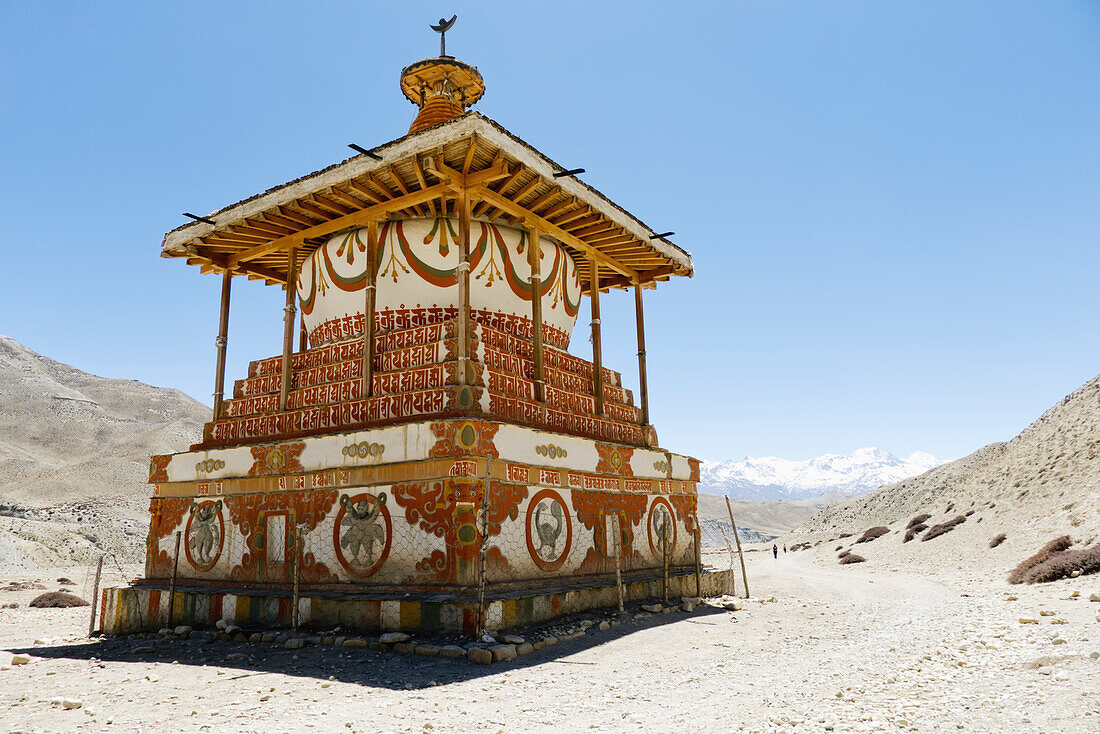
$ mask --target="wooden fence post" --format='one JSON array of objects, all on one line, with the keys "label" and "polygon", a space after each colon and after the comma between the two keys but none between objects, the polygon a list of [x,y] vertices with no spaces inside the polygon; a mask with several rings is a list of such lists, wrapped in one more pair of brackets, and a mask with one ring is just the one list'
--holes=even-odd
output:
[{"label": "wooden fence post", "polygon": [[175,549],[172,574],[170,581],[168,600],[167,628],[172,626],[174,609],[174,596],[178,569],[179,555],[181,539],[181,532],[177,531],[175,534]]},{"label": "wooden fence post", "polygon": [[741,545],[736,525],[733,516],[731,504],[728,496],[726,496],[726,502],[736,543],[741,566],[742,570],[743,580],[745,588],[745,598],[749,598],[750,594]]},{"label": "wooden fence post", "polygon": [[292,630],[298,630],[300,621],[299,616],[300,582],[301,554],[302,554],[301,539],[299,530],[296,526],[295,537],[295,544],[293,574],[292,618]]},{"label": "wooden fence post", "polygon": [[697,598],[702,596],[701,589],[701,534],[697,517],[694,532],[694,544],[696,593]]},{"label": "wooden fence post", "polygon": [[487,516],[488,512],[492,457],[486,454],[486,471],[482,502],[481,517],[479,521],[481,541],[479,552],[478,592],[478,636],[479,640],[485,633],[486,620],[485,603],[485,570],[487,551]]},{"label": "wooden fence post", "polygon": [[95,629],[96,613],[99,604],[98,599],[104,557],[102,554],[98,561],[94,582],[89,626],[88,637],[91,637]]},{"label": "wooden fence post", "polygon": [[622,580],[621,565],[622,536],[618,514],[612,516],[613,522],[615,529],[615,543],[614,547],[615,555],[615,562],[616,582],[618,593],[618,610],[621,614],[624,611],[625,591]]}]

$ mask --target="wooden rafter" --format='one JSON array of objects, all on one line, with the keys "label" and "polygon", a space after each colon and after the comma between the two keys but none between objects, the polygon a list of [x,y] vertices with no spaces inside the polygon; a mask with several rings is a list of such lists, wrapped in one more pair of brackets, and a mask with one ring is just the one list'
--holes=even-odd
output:
[{"label": "wooden rafter", "polygon": [[509,199],[483,185],[470,192],[474,197],[489,201],[492,206],[512,214],[529,226],[533,226],[580,251],[589,259],[605,266],[629,278],[634,278],[638,275],[635,270],[598,250],[581,239],[517,204]]}]

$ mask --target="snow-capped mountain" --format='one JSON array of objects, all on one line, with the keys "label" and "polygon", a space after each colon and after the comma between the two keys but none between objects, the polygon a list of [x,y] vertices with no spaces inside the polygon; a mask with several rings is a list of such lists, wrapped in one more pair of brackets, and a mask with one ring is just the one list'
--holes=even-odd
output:
[{"label": "snow-capped mountain", "polygon": [[808,499],[834,493],[853,495],[872,491],[880,486],[924,473],[942,462],[930,454],[918,451],[903,459],[876,448],[861,448],[848,455],[829,454],[803,461],[793,461],[775,457],[747,458],[741,460],[707,461],[702,462],[698,490],[758,501]]}]

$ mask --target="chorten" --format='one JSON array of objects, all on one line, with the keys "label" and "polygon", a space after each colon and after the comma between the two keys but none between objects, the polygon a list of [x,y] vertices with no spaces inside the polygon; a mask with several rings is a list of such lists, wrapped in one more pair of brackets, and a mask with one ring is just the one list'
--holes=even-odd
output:
[{"label": "chorten", "polygon": [[[116,632],[219,621],[271,625],[476,632],[538,621],[619,600],[724,589],[729,577],[701,572],[698,559],[697,460],[661,449],[648,410],[642,293],[671,277],[693,275],[689,254],[486,116],[467,109],[485,94],[479,70],[446,54],[442,36],[455,19],[441,22],[441,55],[408,65],[400,75],[400,91],[419,108],[407,134],[333,165],[214,212],[166,233],[160,253],[222,276],[213,417],[190,451],[150,459],[151,518],[144,578],[125,589],[108,589],[102,598],[103,630]],[[244,278],[282,287],[286,293],[282,353],[254,361],[223,395],[231,284]],[[636,304],[640,387],[637,397],[601,359],[600,296],[612,290],[631,290]],[[583,301],[588,300],[591,359],[567,351]]]}]

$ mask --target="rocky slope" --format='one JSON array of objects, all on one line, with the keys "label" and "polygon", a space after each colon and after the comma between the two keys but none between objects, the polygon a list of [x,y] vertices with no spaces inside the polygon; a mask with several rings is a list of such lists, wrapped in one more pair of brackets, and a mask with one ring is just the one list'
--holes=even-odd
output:
[{"label": "rocky slope", "polygon": [[109,550],[125,560],[140,560],[147,528],[149,454],[181,451],[200,438],[202,423],[209,418],[209,409],[177,390],[152,387],[136,381],[100,378],[42,356],[9,337],[0,336],[0,563],[16,566],[64,565],[90,562],[101,550]]},{"label": "rocky slope", "polygon": [[[931,570],[949,564],[983,573],[991,569],[1006,570],[1053,538],[1067,533],[1081,546],[1096,543],[1100,537],[1100,376],[1087,383],[1045,413],[1010,442],[991,444],[964,458],[904,481],[887,485],[870,494],[833,505],[816,515],[790,537],[790,542],[807,541],[820,544],[831,553],[839,543],[871,561],[922,565]],[[923,532],[908,542],[903,542],[906,525],[918,514],[931,515],[923,524],[930,527],[963,516],[964,520],[944,535],[925,541]],[[851,542],[868,527],[887,526],[892,532],[874,541],[851,546]],[[1003,533],[1007,538],[995,548],[989,548],[991,538]],[[847,532],[854,537],[840,539]]]}]

